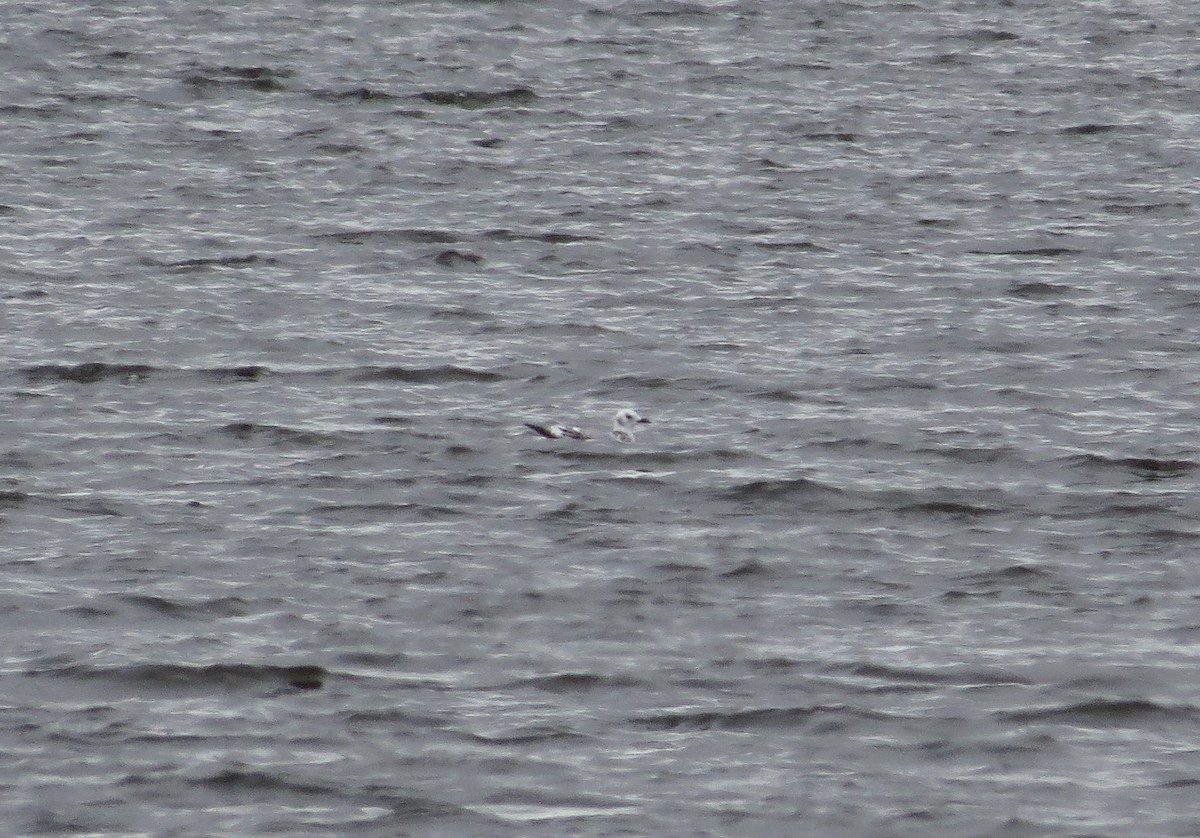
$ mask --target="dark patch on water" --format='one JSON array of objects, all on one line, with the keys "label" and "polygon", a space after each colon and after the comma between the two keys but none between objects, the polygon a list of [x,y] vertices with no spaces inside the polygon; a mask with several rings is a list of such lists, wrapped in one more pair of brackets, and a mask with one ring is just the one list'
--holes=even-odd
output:
[{"label": "dark patch on water", "polygon": [[87,384],[91,384],[108,380],[116,379],[125,384],[143,380],[149,376],[153,369],[150,365],[136,364],[116,364],[101,362],[85,362],[74,365],[63,365],[51,364],[28,367],[23,370],[26,378],[31,382],[38,382],[48,380],[56,380]]},{"label": "dark patch on water", "polygon": [[486,370],[480,370],[453,365],[441,365],[433,367],[413,368],[396,366],[390,367],[368,369],[357,374],[358,381],[388,381],[417,384],[447,384],[459,382],[490,383],[509,380],[509,377],[503,374]]},{"label": "dark patch on water", "polygon": [[1171,724],[1179,722],[1194,724],[1200,720],[1200,709],[1192,705],[1173,705],[1142,699],[1097,699],[1087,701],[996,713],[997,718],[1006,721],[1022,723],[1048,723],[1087,727],[1112,728],[1143,728],[1148,725]]},{"label": "dark patch on water", "polygon": [[497,91],[457,90],[441,91],[427,91],[416,94],[412,97],[436,105],[457,107],[467,109],[481,109],[504,105],[513,105],[526,106],[537,102],[539,97],[534,91],[526,87],[515,87]]},{"label": "dark patch on water", "polygon": [[472,253],[455,250],[446,250],[438,254],[434,257],[434,261],[441,266],[450,268],[459,267],[477,267],[483,265],[485,261],[482,257]]},{"label": "dark patch on water", "polygon": [[686,732],[721,730],[743,731],[763,729],[784,730],[818,724],[840,728],[846,721],[863,719],[881,721],[887,717],[881,714],[860,711],[845,705],[813,705],[807,706],[670,712],[638,717],[631,720],[635,725],[654,730]]},{"label": "dark patch on water", "polygon": [[320,690],[329,674],[319,666],[301,665],[218,664],[204,665],[156,664],[148,663],[106,667],[78,664],[27,670],[24,674],[29,677],[48,677],[90,681],[106,681],[139,691],[167,691],[177,693],[203,693],[218,690],[259,690],[265,687],[286,686],[302,690]]}]

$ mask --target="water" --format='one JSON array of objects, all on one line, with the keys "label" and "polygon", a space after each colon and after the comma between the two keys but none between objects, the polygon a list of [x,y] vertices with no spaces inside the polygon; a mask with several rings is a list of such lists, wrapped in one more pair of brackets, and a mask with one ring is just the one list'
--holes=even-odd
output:
[{"label": "water", "polygon": [[[0,144],[0,245],[4,264],[0,475],[2,832],[13,835],[714,836],[1185,836],[1200,833],[1195,685],[1200,517],[1197,384],[1198,19],[1184,3],[918,3],[261,3],[238,9],[186,3],[5,5]],[[627,446],[602,437],[613,411],[630,404],[654,420]],[[522,424],[553,419],[601,430],[593,442],[541,440]]]}]

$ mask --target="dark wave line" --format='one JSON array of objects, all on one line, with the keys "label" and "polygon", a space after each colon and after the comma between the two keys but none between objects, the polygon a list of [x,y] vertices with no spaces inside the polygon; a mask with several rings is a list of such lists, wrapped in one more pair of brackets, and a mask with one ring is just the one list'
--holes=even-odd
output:
[{"label": "dark wave line", "polygon": [[839,664],[828,667],[830,671],[844,672],[855,677],[906,683],[945,684],[968,686],[1028,685],[1033,682],[1003,670],[990,670],[956,666],[920,668],[891,666],[884,664],[858,662]]},{"label": "dark wave line", "polygon": [[248,615],[252,610],[250,602],[240,597],[232,596],[187,602],[183,602],[159,596],[140,594],[124,594],[117,597],[119,601],[169,617],[182,618],[194,617],[211,618],[215,616],[226,617],[236,617]]},{"label": "dark wave line", "polygon": [[819,498],[835,498],[847,494],[841,490],[804,477],[774,478],[754,480],[734,485],[718,492],[724,499],[742,502],[781,501],[792,501]]},{"label": "dark wave line", "polygon": [[967,253],[973,255],[998,256],[1057,257],[1078,255],[1085,252],[1077,248],[1059,247],[1044,247],[1040,248],[1007,249],[993,250],[968,250]]},{"label": "dark wave line", "polygon": [[[363,102],[388,102],[397,99],[396,95],[374,88],[363,85],[357,87],[333,89],[322,88],[310,90],[310,94],[315,98],[325,101],[338,102],[344,101]],[[356,145],[353,150],[359,150]]]},{"label": "dark wave line", "polygon": [[556,231],[520,232],[505,228],[496,228],[477,233],[440,229],[418,228],[362,228],[339,230],[326,233],[314,234],[314,238],[331,240],[349,244],[364,244],[370,241],[396,241],[405,243],[447,245],[476,241],[495,242],[519,242],[528,241],[549,244],[569,244],[600,240],[596,235]]},{"label": "dark wave line", "polygon": [[503,686],[509,688],[530,687],[552,693],[576,693],[615,688],[645,687],[645,682],[639,679],[622,675],[605,675],[582,672],[567,672],[552,675],[521,679]]},{"label": "dark wave line", "polygon": [[364,381],[394,381],[408,383],[429,384],[459,382],[472,382],[487,383],[512,380],[511,376],[487,370],[481,370],[453,365],[442,365],[434,367],[415,368],[396,366],[369,368],[356,374],[356,379]]},{"label": "dark wave line", "polygon": [[1126,126],[1115,124],[1087,123],[1063,128],[1058,132],[1066,136],[1087,136],[1107,133],[1120,130]]},{"label": "dark wave line", "polygon": [[1169,458],[1145,457],[1112,457],[1087,453],[1063,458],[1060,462],[1069,467],[1086,468],[1110,468],[1128,472],[1147,480],[1167,479],[1183,476],[1200,468],[1200,464],[1193,460]]},{"label": "dark wave line", "polygon": [[139,363],[113,363],[101,361],[92,361],[75,364],[41,364],[18,368],[17,373],[30,383],[63,382],[94,384],[111,381],[127,384],[141,383],[157,376],[200,376],[222,382],[237,382],[258,381],[269,376],[277,378],[324,378],[342,375],[361,381],[390,381],[419,384],[466,382],[486,383],[513,380],[513,376],[489,370],[482,370],[450,364],[430,367],[409,367],[399,366],[289,371],[281,371],[257,364],[195,369],[163,367]]},{"label": "dark wave line", "polygon": [[963,575],[957,579],[961,582],[974,585],[994,585],[1001,584],[1007,586],[1014,583],[1053,578],[1054,574],[1042,568],[1028,564],[1014,564],[999,569]]},{"label": "dark wave line", "polygon": [[246,89],[258,92],[280,92],[286,89],[282,80],[292,75],[291,70],[281,70],[263,66],[240,66],[225,65],[218,67],[200,67],[185,75],[182,82],[189,87],[200,90],[221,87],[229,87]]},{"label": "dark wave line", "polygon": [[514,87],[498,91],[460,90],[424,91],[413,95],[412,98],[435,105],[457,107],[467,109],[480,109],[503,105],[531,105],[540,98],[532,89],[525,87]]},{"label": "dark wave line", "polygon": [[1095,699],[1088,701],[997,713],[996,717],[1006,721],[1063,723],[1091,727],[1139,727],[1152,722],[1185,722],[1193,724],[1200,719],[1200,709],[1194,705],[1170,705],[1144,699]]},{"label": "dark wave line", "polygon": [[49,380],[57,380],[88,384],[111,379],[120,379],[124,381],[142,380],[150,375],[155,368],[145,364],[116,364],[101,362],[86,362],[73,365],[47,364],[23,368],[21,372],[27,380],[33,383]]},{"label": "dark wave line", "polygon": [[198,666],[175,664],[135,664],[126,666],[100,667],[85,665],[74,665],[26,671],[28,677],[52,677],[119,682],[136,688],[200,690],[251,688],[262,686],[285,686],[307,690],[321,689],[329,673],[321,666],[307,665],[218,664]]},{"label": "dark wave line", "polygon": [[211,267],[232,267],[236,268],[249,267],[257,265],[278,265],[279,261],[271,257],[265,257],[253,254],[237,256],[206,257],[190,258],[176,261],[162,262],[147,260],[148,264],[156,265],[181,272],[196,271]]},{"label": "dark wave line", "polygon": [[317,234],[313,238],[332,240],[352,244],[360,244],[380,239],[422,244],[455,244],[471,238],[462,234],[446,230],[413,228],[361,228]]},{"label": "dark wave line", "polygon": [[513,745],[533,745],[551,742],[564,742],[584,739],[584,736],[568,729],[553,726],[535,725],[493,735],[477,734],[469,734],[470,739],[482,744],[506,746]]},{"label": "dark wave line", "polygon": [[552,231],[532,233],[523,233],[504,228],[496,228],[484,232],[482,236],[485,240],[505,242],[524,241],[531,241],[552,244],[567,244],[600,240],[600,237],[593,235]]},{"label": "dark wave line", "polygon": [[320,447],[339,446],[344,444],[344,438],[340,435],[301,430],[279,425],[246,421],[239,421],[226,424],[215,429],[216,433],[242,442],[252,442],[262,440],[274,445],[294,445],[304,447]]},{"label": "dark wave line", "polygon": [[1004,514],[1007,510],[999,508],[945,499],[922,501],[896,506],[895,511],[902,514],[915,514],[925,516],[948,516],[957,518],[972,519],[995,515]]},{"label": "dark wave line", "polygon": [[2,490],[0,493],[0,510],[7,509],[13,509],[21,506],[31,499],[32,496],[28,493],[18,490]]},{"label": "dark wave line", "polygon": [[252,364],[230,367],[222,367],[190,370],[155,366],[146,364],[128,364],[93,361],[74,364],[41,364],[22,368],[18,371],[31,383],[47,381],[62,381],[89,384],[112,380],[117,380],[123,383],[135,383],[143,381],[155,375],[188,373],[211,377],[220,380],[256,380],[269,372],[268,367]]},{"label": "dark wave line", "polygon": [[1055,299],[1075,294],[1077,290],[1070,286],[1042,281],[1032,281],[1016,283],[1008,289],[1007,294],[1013,297],[1030,300]]},{"label": "dark wave line", "polygon": [[847,719],[852,718],[880,720],[890,718],[884,714],[855,709],[845,705],[813,705],[797,707],[740,709],[721,711],[702,711],[654,714],[646,716],[636,717],[631,720],[636,725],[656,730],[680,730],[689,731],[712,730],[748,730],[764,728],[787,728],[802,727],[817,719]]},{"label": "dark wave line", "polygon": [[[186,784],[219,792],[222,796],[261,797],[277,802],[281,796],[301,800],[314,799],[324,804],[332,800],[341,802],[356,801],[366,808],[377,810],[381,813],[372,820],[373,826],[385,828],[388,835],[408,835],[414,823],[427,820],[432,822],[472,820],[479,821],[481,816],[462,807],[421,796],[395,793],[394,787],[372,784],[350,788],[338,784],[291,776],[284,772],[238,768],[223,768],[214,772],[184,779]],[[138,776],[133,781],[162,783],[162,779],[145,778]]]},{"label": "dark wave line", "polygon": [[424,521],[437,521],[463,517],[469,513],[469,507],[456,508],[442,505],[415,503],[375,503],[373,504],[326,504],[313,507],[310,512],[315,515],[328,515],[334,517],[372,522],[395,515],[402,515],[409,519]]}]

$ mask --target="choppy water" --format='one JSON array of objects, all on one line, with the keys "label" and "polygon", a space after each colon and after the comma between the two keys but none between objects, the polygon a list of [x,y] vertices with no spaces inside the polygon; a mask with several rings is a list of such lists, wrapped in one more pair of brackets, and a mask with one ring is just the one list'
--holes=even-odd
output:
[{"label": "choppy water", "polygon": [[[1200,19],[1188,4],[1143,2],[645,2],[258,3],[5,4],[0,55],[0,251],[3,255],[0,487],[0,756],[0,831],[10,835],[715,836],[1188,836],[1200,833],[1197,670],[1200,635],[1198,160]],[[600,428],[625,404],[653,418],[633,444],[541,440],[521,425],[552,418]]]}]

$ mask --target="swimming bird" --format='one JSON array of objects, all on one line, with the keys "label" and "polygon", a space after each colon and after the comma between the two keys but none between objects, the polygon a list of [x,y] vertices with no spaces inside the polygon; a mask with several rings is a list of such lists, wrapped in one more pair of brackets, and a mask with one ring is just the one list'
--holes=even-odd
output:
[{"label": "swimming bird", "polygon": [[[614,417],[611,432],[612,437],[622,443],[634,442],[633,426],[640,424],[649,424],[651,420],[641,417],[634,409],[626,408],[618,412]],[[593,438],[576,427],[555,423],[540,424],[525,422],[525,426],[539,435],[548,439],[556,439],[568,438],[578,440],[588,440]]]}]

